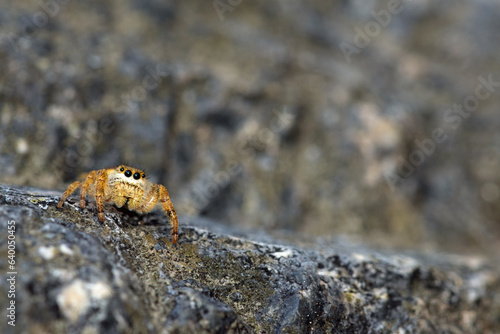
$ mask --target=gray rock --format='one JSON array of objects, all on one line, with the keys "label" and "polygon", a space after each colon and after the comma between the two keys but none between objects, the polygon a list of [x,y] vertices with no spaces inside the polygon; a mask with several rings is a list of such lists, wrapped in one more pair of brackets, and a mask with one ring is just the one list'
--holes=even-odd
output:
[{"label": "gray rock", "polygon": [[[68,200],[62,209],[55,208],[61,193],[31,188],[0,186],[0,223],[2,231],[0,241],[3,257],[0,261],[0,306],[5,310],[11,299],[15,301],[15,329],[4,318],[0,323],[0,333],[139,333],[460,333],[492,333],[500,331],[499,273],[480,260],[440,254],[426,255],[379,252],[342,240],[312,239],[276,232],[271,235],[256,231],[242,231],[197,218],[181,216],[179,244],[172,245],[166,217],[160,212],[141,216],[106,205],[105,223],[99,223],[94,202],[89,200],[87,208],[82,210],[74,198]],[[11,269],[7,261],[8,226],[15,226],[15,263]],[[15,271],[15,298],[8,297],[10,271]]]}]

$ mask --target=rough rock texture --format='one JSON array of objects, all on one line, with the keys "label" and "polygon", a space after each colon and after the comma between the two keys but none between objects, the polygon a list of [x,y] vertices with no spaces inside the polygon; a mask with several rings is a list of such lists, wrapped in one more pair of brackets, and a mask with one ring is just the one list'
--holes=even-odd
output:
[{"label": "rough rock texture", "polygon": [[[387,12],[390,0],[316,1],[295,0],[215,1],[106,0],[74,1],[50,0],[36,1],[19,0],[0,2],[0,182],[61,190],[81,173],[125,163],[146,169],[168,188],[180,212],[252,227],[283,228],[320,234],[351,233],[380,244],[479,252],[498,258],[497,241],[500,235],[500,171],[499,126],[500,43],[495,43],[500,33],[498,0],[401,1],[396,14],[380,19],[390,21],[378,30],[374,13]],[[428,143],[435,129],[443,129],[447,139],[433,146]],[[340,45],[355,45],[356,40],[364,45],[347,58]],[[473,111],[453,112],[453,104],[471,104]],[[479,84],[491,75],[495,85],[476,91]],[[355,32],[371,29],[369,41]],[[475,92],[487,97],[474,104]]]},{"label": "rough rock texture", "polygon": [[[179,243],[173,247],[165,216],[160,213],[141,216],[106,205],[105,223],[98,222],[94,203],[90,202],[87,209],[81,210],[73,198],[60,210],[55,208],[61,194],[32,188],[0,186],[0,248],[4,254],[0,260],[0,298],[2,310],[9,303],[7,292],[9,288],[6,273],[10,271],[6,259],[8,222],[15,221],[16,333],[294,333],[494,333],[500,331],[500,294],[499,275],[479,259],[469,259],[438,254],[427,256],[380,253],[342,240],[301,238],[282,232],[274,232],[272,236],[257,231],[249,232],[232,230],[209,221],[181,217]],[[0,333],[15,333],[4,319],[0,323]]]}]

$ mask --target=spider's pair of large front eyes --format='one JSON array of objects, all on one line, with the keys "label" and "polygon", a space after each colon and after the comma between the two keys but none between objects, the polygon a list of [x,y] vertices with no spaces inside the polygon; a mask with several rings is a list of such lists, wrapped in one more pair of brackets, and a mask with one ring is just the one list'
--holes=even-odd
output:
[{"label": "spider's pair of large front eyes", "polygon": [[[141,177],[140,173],[137,172],[133,174],[134,179],[138,180],[138,179],[142,178]],[[126,170],[124,173],[124,174],[126,177],[130,177],[132,174],[133,173],[129,170]],[[125,169],[123,168],[119,169],[122,171]],[[144,173],[142,177],[146,177],[144,175]]]}]

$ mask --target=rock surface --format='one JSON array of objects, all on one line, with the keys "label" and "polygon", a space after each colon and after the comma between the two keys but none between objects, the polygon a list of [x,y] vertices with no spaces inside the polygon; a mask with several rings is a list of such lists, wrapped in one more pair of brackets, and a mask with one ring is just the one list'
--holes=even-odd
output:
[{"label": "rock surface", "polygon": [[[104,224],[97,221],[95,205],[91,200],[83,211],[72,197],[61,210],[55,208],[61,193],[31,188],[0,186],[0,248],[4,254],[0,260],[0,300],[3,311],[9,305],[7,273],[15,270],[16,333],[306,333],[494,333],[500,331],[500,289],[498,272],[490,268],[482,260],[438,254],[424,256],[375,251],[346,241],[299,237],[277,231],[270,235],[257,231],[242,231],[227,228],[210,221],[181,216],[179,243],[172,246],[166,217],[160,212],[141,216],[107,205]],[[10,269],[7,260],[8,225],[13,220],[15,228],[15,265]],[[14,333],[3,316],[0,326],[1,333]]]}]

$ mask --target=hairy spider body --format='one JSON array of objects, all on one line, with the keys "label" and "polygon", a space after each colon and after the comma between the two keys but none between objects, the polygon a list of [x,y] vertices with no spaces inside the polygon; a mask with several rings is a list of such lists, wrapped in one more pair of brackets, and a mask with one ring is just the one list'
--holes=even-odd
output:
[{"label": "hairy spider body", "polygon": [[169,196],[168,192],[163,185],[155,184],[147,180],[145,174],[142,170],[136,169],[125,165],[121,165],[116,168],[102,169],[88,173],[85,179],[81,181],[77,181],[71,184],[64,193],[57,207],[61,208],[68,197],[79,187],[81,187],[80,205],[82,209],[85,207],[85,202],[87,194],[96,199],[99,221],[104,222],[103,202],[109,202],[114,204],[118,207],[126,206],[129,210],[141,213],[146,213],[152,210],[158,206],[161,206],[170,219],[172,226],[172,240],[174,244],[178,241],[178,218]]}]

